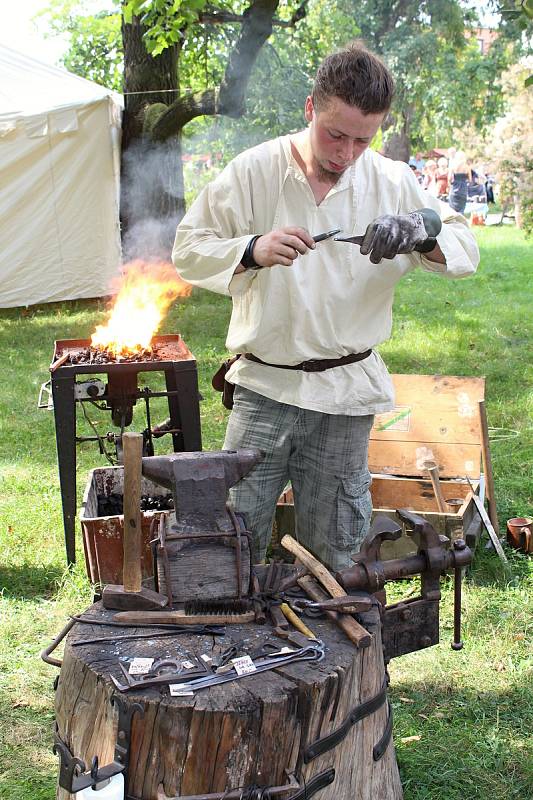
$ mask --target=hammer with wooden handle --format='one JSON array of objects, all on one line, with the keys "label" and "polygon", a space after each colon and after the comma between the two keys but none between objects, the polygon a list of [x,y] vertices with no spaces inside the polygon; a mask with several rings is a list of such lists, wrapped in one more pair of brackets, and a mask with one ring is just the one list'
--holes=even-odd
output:
[{"label": "hammer with wooden handle", "polygon": [[[292,537],[286,534],[281,541],[282,546],[291,553],[315,576],[331,597],[342,597],[346,596],[346,592],[324,565]],[[369,646],[372,640],[371,634],[353,618],[353,638],[350,636],[353,643],[357,646],[363,648]]]},{"label": "hammer with wooden handle", "polygon": [[141,500],[141,467],[143,440],[142,434],[134,432],[124,432],[122,437],[124,464],[124,481],[123,494],[124,516],[123,551],[123,585],[108,584],[103,590],[102,601],[105,608],[118,610],[129,609],[147,610],[164,608],[168,602],[168,598],[142,585],[141,559],[143,546]]}]

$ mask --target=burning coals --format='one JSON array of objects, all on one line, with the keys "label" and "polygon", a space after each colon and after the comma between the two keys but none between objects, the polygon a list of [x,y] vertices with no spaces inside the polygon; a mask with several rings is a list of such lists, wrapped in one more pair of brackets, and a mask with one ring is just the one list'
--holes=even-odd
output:
[{"label": "burning coals", "polygon": [[87,364],[102,365],[112,363],[129,363],[155,361],[160,360],[156,347],[143,348],[137,351],[131,352],[127,352],[123,355],[117,354],[110,350],[89,346],[76,352],[70,353],[66,363],[71,365],[78,364]]}]

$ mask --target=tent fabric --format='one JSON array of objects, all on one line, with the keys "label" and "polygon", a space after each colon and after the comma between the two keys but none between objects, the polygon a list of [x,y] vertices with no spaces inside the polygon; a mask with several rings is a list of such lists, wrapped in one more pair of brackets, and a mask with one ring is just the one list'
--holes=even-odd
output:
[{"label": "tent fabric", "polygon": [[96,297],[108,294],[111,280],[119,271],[121,260],[118,203],[120,148],[120,97],[108,89],[0,46],[0,307],[14,307],[70,299]]}]

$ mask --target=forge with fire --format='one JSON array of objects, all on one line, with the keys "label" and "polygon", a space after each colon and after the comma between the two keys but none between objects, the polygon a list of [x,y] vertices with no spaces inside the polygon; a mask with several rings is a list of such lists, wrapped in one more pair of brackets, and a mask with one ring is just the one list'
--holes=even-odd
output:
[{"label": "forge with fire", "polygon": [[[193,287],[180,280],[171,264],[135,261],[124,266],[122,275],[112,287],[114,298],[105,322],[97,327],[90,339],[65,339],[56,341],[51,366],[51,394],[53,402],[67,559],[72,564],[75,559],[76,470],[76,445],[84,441],[93,440],[112,463],[122,463],[122,439],[124,432],[132,423],[134,406],[141,400],[145,408],[146,426],[143,431],[143,455],[154,455],[154,437],[171,436],[174,451],[201,450],[197,365],[193,355],[179,334],[157,334],[172,303],[179,297],[189,297]],[[89,418],[86,408],[110,411],[112,424],[120,430],[102,434]],[[159,425],[153,425],[150,405],[151,399],[167,397],[169,417]],[[164,373],[165,390],[153,391],[147,386],[139,387],[140,372]],[[76,436],[76,408],[81,408],[95,435]]]},{"label": "forge with fire", "polygon": [[[334,575],[289,533],[281,538],[282,556],[273,557],[268,565],[252,563],[252,539],[245,516],[228,501],[229,489],[252,473],[264,456],[258,449],[202,452],[197,362],[179,333],[159,333],[172,302],[192,292],[168,264],[127,264],[106,319],[89,338],[56,340],[50,369],[67,560],[75,561],[76,495],[76,444],[90,440],[115,462],[109,469],[94,469],[81,518],[88,575],[94,587],[95,601],[83,614],[72,617],[41,657],[61,670],[56,683],[56,727],[54,748],[60,759],[57,800],[112,798],[116,800],[231,800],[262,797],[305,800],[320,792],[321,800],[355,796],[370,800],[377,785],[381,800],[401,800],[402,794],[392,741],[392,713],[387,697],[388,660],[432,645],[439,641],[440,575],[455,572],[454,650],[463,646],[460,637],[461,576],[472,555],[463,539],[447,540],[426,516],[400,507],[394,516],[377,516],[352,566]],[[387,605],[386,582],[420,575],[420,595]],[[89,421],[87,409],[108,415],[116,429],[105,434],[92,422],[93,436],[77,436],[76,409]],[[381,548],[407,535],[411,548],[398,557],[386,557]],[[166,398],[169,418],[153,424],[151,401]],[[164,377],[164,390],[139,385],[142,372],[144,384],[154,374]],[[146,418],[142,432],[128,429],[144,415],[133,411],[138,405]],[[50,655],[62,640],[66,639],[63,661]],[[160,450],[168,442],[170,452],[155,454],[154,440]]]}]

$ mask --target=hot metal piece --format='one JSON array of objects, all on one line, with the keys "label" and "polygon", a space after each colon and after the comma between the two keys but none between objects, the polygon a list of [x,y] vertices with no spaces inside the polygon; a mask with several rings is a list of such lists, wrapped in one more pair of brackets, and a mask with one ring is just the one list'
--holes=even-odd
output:
[{"label": "hot metal piece", "polygon": [[364,238],[363,234],[358,236],[336,236],[333,241],[345,242],[359,245],[362,245]]},{"label": "hot metal piece", "polygon": [[339,233],[341,229],[335,229],[330,231],[329,231],[312,237],[314,242],[317,243],[328,239],[334,236],[335,236],[335,234]]}]

